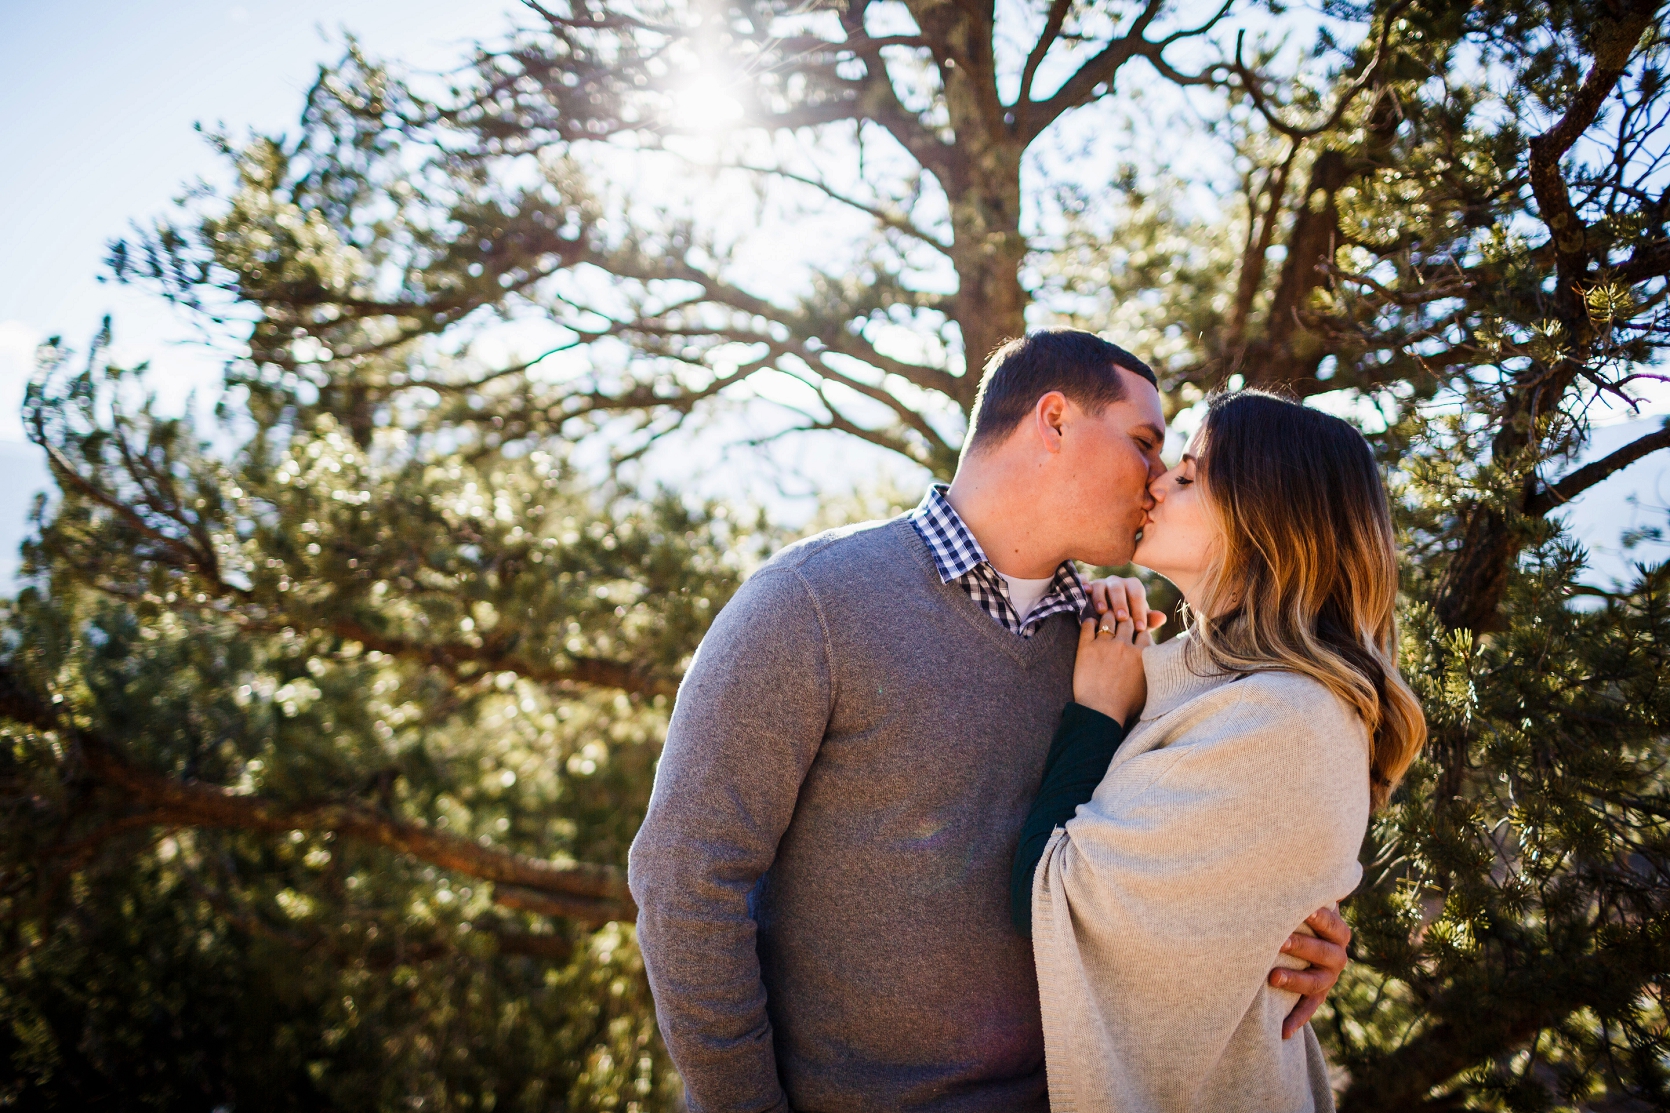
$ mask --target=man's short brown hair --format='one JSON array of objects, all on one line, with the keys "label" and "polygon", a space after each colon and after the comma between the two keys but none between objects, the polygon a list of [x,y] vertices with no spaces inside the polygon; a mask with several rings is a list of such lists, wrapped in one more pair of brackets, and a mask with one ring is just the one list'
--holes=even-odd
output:
[{"label": "man's short brown hair", "polygon": [[1087,331],[1063,328],[1037,331],[1004,343],[988,358],[971,418],[968,445],[971,450],[997,445],[1025,419],[1043,395],[1055,390],[1092,415],[1124,397],[1124,383],[1116,368],[1125,368],[1158,386],[1154,370],[1131,353]]}]

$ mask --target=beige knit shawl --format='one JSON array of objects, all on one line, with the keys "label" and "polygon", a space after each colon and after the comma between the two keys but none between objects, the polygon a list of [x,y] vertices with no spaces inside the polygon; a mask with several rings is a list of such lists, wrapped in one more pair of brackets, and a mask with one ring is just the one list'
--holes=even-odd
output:
[{"label": "beige knit shawl", "polygon": [[1033,920],[1051,1106],[1056,1113],[1158,1113],[1164,1111],[1275,1113],[1334,1109],[1324,1058],[1310,1026],[1284,1043],[1279,1026],[1298,998],[1265,982],[1272,965],[1302,966],[1278,954],[1281,943],[1310,913],[1349,894],[1362,876],[1357,857],[1369,814],[1369,739],[1356,713],[1315,680],[1283,671],[1234,676],[1205,669],[1185,636],[1146,651],[1143,658],[1148,687],[1146,708],[1088,804],[1052,836],[1034,879]]}]

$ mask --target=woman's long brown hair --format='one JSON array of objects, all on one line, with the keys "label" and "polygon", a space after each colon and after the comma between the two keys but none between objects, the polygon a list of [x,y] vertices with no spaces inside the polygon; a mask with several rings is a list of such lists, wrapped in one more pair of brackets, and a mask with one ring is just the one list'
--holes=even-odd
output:
[{"label": "woman's long brown hair", "polygon": [[1224,540],[1204,579],[1191,624],[1195,641],[1217,667],[1231,671],[1290,670],[1316,679],[1358,712],[1372,737],[1371,796],[1374,807],[1382,807],[1427,738],[1422,708],[1397,668],[1395,540],[1385,488],[1370,447],[1359,432],[1343,420],[1266,392],[1246,390],[1212,397],[1199,446],[1198,476]]}]

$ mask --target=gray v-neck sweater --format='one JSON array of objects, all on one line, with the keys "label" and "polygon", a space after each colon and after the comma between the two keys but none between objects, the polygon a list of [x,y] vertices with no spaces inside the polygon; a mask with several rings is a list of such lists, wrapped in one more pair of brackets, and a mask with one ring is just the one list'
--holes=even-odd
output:
[{"label": "gray v-neck sweater", "polygon": [[1030,946],[1010,926],[1006,885],[1018,834],[1038,785],[1050,738],[1070,695],[1077,630],[1074,615],[1052,615],[1029,640],[997,625],[957,584],[940,582],[927,547],[903,518],[816,537],[787,548],[747,581],[708,632],[681,687],[645,821],[630,851],[630,885],[640,908],[639,939],[664,1038],[685,1080],[692,1111],[851,1110],[1013,1111],[1046,1109],[1041,1021]]}]

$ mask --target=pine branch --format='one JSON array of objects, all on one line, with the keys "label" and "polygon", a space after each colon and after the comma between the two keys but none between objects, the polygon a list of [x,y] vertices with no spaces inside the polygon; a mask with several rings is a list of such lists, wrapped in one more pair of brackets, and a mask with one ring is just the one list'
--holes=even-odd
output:
[{"label": "pine branch", "polygon": [[[1631,0],[1613,20],[1602,20],[1592,33],[1594,62],[1565,114],[1555,126],[1529,141],[1528,174],[1541,218],[1551,233],[1554,250],[1553,309],[1574,348],[1527,373],[1499,412],[1499,429],[1490,447],[1493,459],[1516,460],[1528,449],[1537,421],[1554,407],[1583,372],[1586,357],[1593,357],[1593,328],[1581,290],[1589,283],[1592,254],[1587,228],[1572,203],[1559,161],[1598,118],[1659,6],[1658,0]],[[1524,540],[1500,511],[1482,503],[1469,509],[1463,543],[1451,559],[1439,583],[1434,605],[1441,622],[1453,629],[1488,630],[1500,625],[1499,605],[1509,568]],[[1534,477],[1527,479],[1521,505],[1532,506],[1539,498]],[[1571,476],[1574,489],[1583,469]]]},{"label": "pine branch", "polygon": [[538,895],[543,912],[594,924],[634,919],[637,912],[623,878],[612,868],[590,864],[561,865],[480,844],[467,838],[392,817],[356,803],[290,805],[204,783],[180,781],[139,768],[121,758],[105,740],[70,723],[28,689],[11,665],[0,664],[0,715],[38,730],[57,732],[74,740],[89,776],[144,810],[144,819],[160,826],[231,829],[279,834],[294,830],[333,834],[393,850],[449,870]]},{"label": "pine branch", "polygon": [[1670,958],[1670,939],[1650,921],[1615,929],[1591,951],[1575,955],[1544,951],[1524,967],[1486,981],[1472,979],[1450,986],[1443,1001],[1427,1002],[1427,1013],[1447,1016],[1395,1050],[1354,1069],[1352,1082],[1339,1104],[1340,1113],[1406,1113],[1411,1110],[1445,1110],[1457,1107],[1446,1099],[1429,1100],[1430,1092],[1476,1064],[1510,1057],[1543,1031],[1588,1007],[1606,1016],[1618,1012],[1664,969]]},{"label": "pine branch", "polygon": [[[509,671],[538,683],[556,686],[575,684],[616,689],[640,697],[676,696],[679,682],[628,662],[568,655],[565,663],[529,659],[514,652],[514,644],[485,642],[478,646],[460,642],[423,642],[380,633],[348,616],[323,617],[299,615],[279,608],[260,621],[247,619],[244,629],[278,630],[295,623],[321,626],[335,635],[397,658],[414,661],[457,675],[463,665],[474,665],[477,671]],[[248,603],[254,593],[225,581],[216,564],[196,550],[152,528],[123,501],[83,476],[52,446],[43,442],[59,479],[72,484],[90,499],[118,514],[128,525],[163,547],[157,556],[180,570],[197,574],[222,598]],[[99,587],[124,598],[126,594],[101,583]],[[197,538],[204,549],[210,548],[207,538]]]},{"label": "pine branch", "polygon": [[[366,970],[385,970],[397,965],[413,965],[459,954],[457,939],[442,936],[418,943],[397,939],[392,946],[385,944],[376,950],[346,946],[334,931],[317,930],[304,934],[292,929],[280,929],[255,913],[240,906],[234,897],[209,885],[188,870],[183,872],[192,888],[216,913],[222,922],[245,934],[275,941],[301,952],[323,950],[340,964]],[[566,935],[553,932],[535,933],[505,928],[493,918],[480,918],[458,925],[493,938],[498,954],[540,958],[557,963],[565,963],[573,956],[574,944]],[[501,900],[495,888],[495,903],[511,908],[521,908],[512,901]]]},{"label": "pine branch", "polygon": [[[479,647],[463,643],[425,643],[377,633],[348,616],[326,622],[326,627],[335,635],[361,644],[365,649],[412,661],[417,661],[455,675],[463,664],[474,665],[479,672],[513,672],[533,682],[551,685],[577,684],[614,689],[641,697],[676,696],[678,680],[656,676],[649,671],[631,663],[570,655],[565,664],[531,660],[514,652],[512,648],[486,641]],[[268,625],[278,630],[298,619],[281,615],[278,621]]]}]

